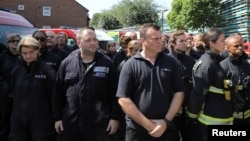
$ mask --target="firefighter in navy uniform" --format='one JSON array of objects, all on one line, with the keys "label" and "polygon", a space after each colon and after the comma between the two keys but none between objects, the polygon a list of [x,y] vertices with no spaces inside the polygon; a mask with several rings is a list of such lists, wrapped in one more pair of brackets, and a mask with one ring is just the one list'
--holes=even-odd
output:
[{"label": "firefighter in navy uniform", "polygon": [[186,39],[187,39],[184,31],[177,31],[173,33],[172,33],[169,40],[170,47],[170,51],[169,55],[175,59],[178,63],[180,70],[181,70],[182,78],[185,88],[185,98],[183,102],[182,106],[177,114],[174,119],[175,126],[176,128],[179,132],[180,137],[178,138],[182,138],[182,141],[187,141],[190,139],[190,141],[192,141],[188,136],[189,136],[189,132],[185,121],[186,121],[186,108],[188,101],[188,96],[190,93],[193,87],[192,78],[191,79],[192,73],[192,69],[195,63],[195,60],[190,56],[186,54],[185,53],[187,45],[186,43]]},{"label": "firefighter in navy uniform", "polygon": [[226,59],[221,62],[221,65],[225,72],[230,75],[233,86],[233,88],[235,95],[232,95],[232,103],[235,110],[234,115],[234,124],[238,125],[239,124],[245,124],[250,125],[250,93],[249,89],[250,73],[250,65],[247,61],[247,56],[245,56],[243,49],[243,43],[239,34],[231,34],[227,39],[226,41],[226,45],[229,55]]},{"label": "firefighter in navy uniform", "polygon": [[223,81],[227,79],[226,75],[221,67],[219,63],[222,59],[219,54],[219,53],[223,51],[225,47],[225,39],[224,35],[222,31],[216,28],[212,28],[205,32],[203,36],[203,40],[206,45],[206,51],[196,63],[193,69],[193,80],[194,86],[192,92],[190,93],[188,106],[187,111],[188,117],[190,122],[197,125],[197,129],[195,134],[197,141],[207,141],[208,137],[207,126],[210,125],[233,125],[233,111],[232,105],[230,99],[230,95],[224,94],[224,85]]}]

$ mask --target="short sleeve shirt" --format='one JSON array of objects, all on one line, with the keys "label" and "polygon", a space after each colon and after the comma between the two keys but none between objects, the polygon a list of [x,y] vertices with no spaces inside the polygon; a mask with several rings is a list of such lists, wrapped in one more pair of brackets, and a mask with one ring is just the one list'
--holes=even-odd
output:
[{"label": "short sleeve shirt", "polygon": [[[117,97],[129,97],[143,114],[147,117],[151,119],[158,119],[163,118],[166,114],[169,108],[174,93],[184,91],[184,86],[181,78],[181,74],[177,62],[173,58],[163,53],[159,53],[154,65],[147,60],[143,58],[139,51],[135,56],[129,59],[124,65],[121,71],[118,87],[117,93]],[[134,126],[135,124],[128,116],[127,119],[128,125]]]}]

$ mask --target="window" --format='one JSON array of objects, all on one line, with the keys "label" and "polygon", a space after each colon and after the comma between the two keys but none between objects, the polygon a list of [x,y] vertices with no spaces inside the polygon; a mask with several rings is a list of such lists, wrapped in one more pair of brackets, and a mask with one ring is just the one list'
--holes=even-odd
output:
[{"label": "window", "polygon": [[47,6],[44,6],[43,9],[43,16],[51,16],[51,7]]},{"label": "window", "polygon": [[24,10],[24,5],[18,5],[18,10]]}]

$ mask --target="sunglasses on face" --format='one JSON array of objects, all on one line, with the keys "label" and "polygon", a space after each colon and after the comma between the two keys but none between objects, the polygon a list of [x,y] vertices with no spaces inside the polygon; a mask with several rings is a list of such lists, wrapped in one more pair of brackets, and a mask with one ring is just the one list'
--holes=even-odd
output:
[{"label": "sunglasses on face", "polygon": [[7,41],[13,43],[17,43],[21,40],[9,40],[11,41]]},{"label": "sunglasses on face", "polygon": [[41,41],[43,42],[47,39],[44,37],[34,37],[37,41]]}]

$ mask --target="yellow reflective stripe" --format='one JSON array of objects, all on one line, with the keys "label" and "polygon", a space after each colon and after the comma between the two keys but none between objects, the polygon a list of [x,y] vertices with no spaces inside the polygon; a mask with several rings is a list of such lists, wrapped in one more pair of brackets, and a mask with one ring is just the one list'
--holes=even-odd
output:
[{"label": "yellow reflective stripe", "polygon": [[[233,118],[243,119],[243,112],[234,112],[233,116],[235,117]],[[244,112],[244,118],[249,118],[250,116],[250,109]]]},{"label": "yellow reflective stripe", "polygon": [[198,120],[202,123],[206,125],[232,125],[233,123],[233,117],[227,118],[216,118],[206,115],[202,113],[201,113],[198,118]]},{"label": "yellow reflective stripe", "polygon": [[239,90],[243,90],[243,85],[236,85],[238,91]]},{"label": "yellow reflective stripe", "polygon": [[198,116],[198,115],[191,113],[187,111],[187,113],[188,117],[193,118],[197,118]]},{"label": "yellow reflective stripe", "polygon": [[210,86],[208,91],[211,92],[219,94],[223,94],[224,96],[224,90],[219,88],[213,87],[215,86]]}]

